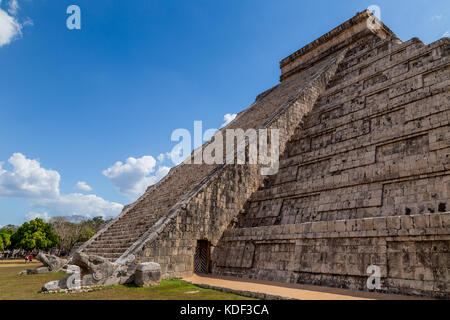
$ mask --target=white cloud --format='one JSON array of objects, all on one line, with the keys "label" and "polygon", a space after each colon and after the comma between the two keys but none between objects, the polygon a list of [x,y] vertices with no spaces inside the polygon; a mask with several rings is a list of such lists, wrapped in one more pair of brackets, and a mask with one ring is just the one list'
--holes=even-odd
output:
[{"label": "white cloud", "polygon": [[123,206],[122,204],[107,201],[102,198],[92,194],[87,195],[76,193],[70,193],[72,194],[61,195],[60,197],[52,199],[33,199],[31,202],[33,208],[38,208],[48,210],[55,216],[71,216],[75,215],[89,217],[101,216],[104,217],[114,217],[122,210]]},{"label": "white cloud", "polygon": [[[233,114],[227,113],[229,114],[225,114],[223,118],[224,121],[220,128],[223,128],[236,118],[237,114]],[[205,130],[203,140],[206,141],[210,140],[214,135],[216,133],[217,129],[211,129],[206,131]]]},{"label": "white cloud", "polygon": [[8,44],[17,38],[22,36],[22,26],[17,20],[17,19],[10,15],[5,11],[0,8],[0,47]]},{"label": "white cloud", "polygon": [[32,198],[41,197],[47,198],[59,196],[59,185],[60,177],[59,173],[53,170],[48,170],[40,167],[40,163],[36,160],[27,159],[22,153],[14,153],[9,159],[8,161],[14,169],[11,171],[7,171],[2,168],[2,164],[0,162],[0,196]]},{"label": "white cloud", "polygon": [[82,191],[86,191],[86,192],[94,190],[84,181],[80,181],[76,184],[75,188]]},{"label": "white cloud", "polygon": [[30,212],[25,216],[26,218],[26,220],[30,221],[35,219],[38,218],[39,218],[47,222],[48,221],[49,221],[51,217],[49,216],[47,212],[40,213],[36,212]]},{"label": "white cloud", "polygon": [[180,144],[175,145],[171,151],[166,153],[166,157],[171,160],[173,164],[177,165],[179,164],[190,156],[190,154],[189,154],[184,158],[182,158],[183,153],[182,144],[178,143]]},{"label": "white cloud", "polygon": [[[165,176],[169,172],[170,167],[161,165],[167,158],[177,165],[184,161],[181,157],[183,153],[182,144],[178,143],[170,152],[162,153],[157,156],[157,160],[151,156],[144,156],[140,158],[129,157],[125,162],[118,161],[112,166],[103,171],[103,175],[109,178],[118,189],[120,193],[132,200],[134,200],[144,193],[148,186],[155,184]],[[222,128],[236,118],[237,114],[228,114],[224,114]],[[208,140],[214,133],[212,129],[209,136],[205,135],[205,140]],[[191,156],[189,151],[187,157]]]},{"label": "white cloud", "polygon": [[20,8],[18,1],[19,0],[10,0],[9,3],[8,12],[12,15],[17,15],[18,11]]},{"label": "white cloud", "polygon": [[155,176],[156,178],[156,180],[153,184],[159,181],[160,180],[168,174],[171,168],[166,166],[160,166],[156,172]]},{"label": "white cloud", "polygon": [[431,18],[432,21],[438,21],[442,19],[443,17],[443,15],[441,14],[435,14],[437,15],[433,15]]},{"label": "white cloud", "polygon": [[[0,197],[13,197],[26,199],[34,210],[44,209],[48,216],[61,215],[67,216],[78,215],[94,217],[95,216],[115,216],[122,210],[123,205],[105,200],[95,195],[86,195],[77,193],[65,194],[61,194],[59,188],[60,176],[57,171],[42,168],[39,161],[26,158],[22,153],[14,153],[8,161],[12,168],[11,172],[2,168],[4,164],[0,163]],[[37,211],[34,211],[28,214],[31,218]]]},{"label": "white cloud", "polygon": [[442,37],[450,37],[450,31],[446,31],[443,35]]},{"label": "white cloud", "polygon": [[[4,46],[21,37],[22,37],[22,31],[23,27],[30,26],[34,26],[34,23],[32,19],[28,17],[25,18],[22,23],[19,22],[18,13],[20,9],[19,0],[9,0],[9,1],[5,9],[0,8],[0,47]],[[0,0],[0,6],[3,1]]]},{"label": "white cloud", "polygon": [[22,24],[24,26],[34,26],[34,22],[31,18],[27,17]]},{"label": "white cloud", "polygon": [[158,162],[162,163],[165,159],[165,155],[162,153],[160,154],[159,154],[157,158]]},{"label": "white cloud", "polygon": [[144,193],[147,187],[156,183],[167,174],[170,169],[169,167],[161,166],[156,170],[156,160],[151,156],[144,156],[140,158],[129,157],[124,164],[120,160],[112,166],[103,171],[103,175],[109,178],[122,194],[126,196],[131,200],[133,200]]},{"label": "white cloud", "polygon": [[224,115],[224,122],[221,127],[221,128],[226,126],[227,125],[236,118],[237,114],[229,114],[229,113]]}]

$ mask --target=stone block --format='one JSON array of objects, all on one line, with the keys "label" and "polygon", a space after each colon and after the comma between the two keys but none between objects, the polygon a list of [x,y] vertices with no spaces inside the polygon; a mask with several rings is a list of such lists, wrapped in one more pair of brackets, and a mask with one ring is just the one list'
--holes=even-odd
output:
[{"label": "stone block", "polygon": [[363,230],[366,231],[373,230],[374,228],[374,220],[371,218],[367,218],[363,220]]},{"label": "stone block", "polygon": [[401,216],[401,228],[404,229],[412,229],[414,227],[412,218],[409,216]]},{"label": "stone block", "polygon": [[447,214],[443,214],[441,215],[441,219],[442,227],[445,228],[449,228],[450,226],[450,214],[446,213]]},{"label": "stone block", "polygon": [[335,222],[335,231],[338,232],[344,232],[346,229],[346,225],[345,221],[341,220]]},{"label": "stone block", "polygon": [[346,223],[346,231],[348,232],[355,231],[357,227],[356,220],[347,220]]},{"label": "stone block", "polygon": [[[150,262],[146,262],[138,265],[134,277],[134,282],[137,286],[142,287],[146,287],[159,285],[161,278],[161,267],[158,263]],[[176,270],[179,271],[181,270]]]},{"label": "stone block", "polygon": [[416,215],[412,217],[413,219],[414,227],[417,228],[427,228],[429,225],[429,219],[428,215]]},{"label": "stone block", "polygon": [[401,221],[399,216],[388,216],[387,218],[386,216],[387,228],[390,229],[400,229],[401,227]]},{"label": "stone block", "polygon": [[67,278],[63,278],[63,279],[51,281],[47,283],[42,287],[41,291],[44,292],[53,291],[57,291],[64,290],[68,288],[67,283]]},{"label": "stone block", "polygon": [[377,230],[383,230],[387,228],[387,224],[386,219],[385,217],[376,217],[378,218],[374,218],[373,221],[374,229]]}]

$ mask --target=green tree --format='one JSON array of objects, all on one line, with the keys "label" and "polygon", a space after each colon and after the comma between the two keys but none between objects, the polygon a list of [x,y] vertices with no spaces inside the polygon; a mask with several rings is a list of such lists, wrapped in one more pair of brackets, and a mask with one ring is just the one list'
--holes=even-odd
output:
[{"label": "green tree", "polygon": [[29,250],[38,249],[47,250],[59,244],[59,238],[54,232],[51,225],[45,222],[41,219],[37,218],[37,219],[25,223],[17,229],[17,230],[11,237],[11,244],[14,248],[21,249]]},{"label": "green tree", "polygon": [[101,227],[105,225],[106,222],[104,221],[103,217],[99,216],[97,217],[95,217],[90,220],[90,223],[94,229],[95,230],[97,231],[102,228]]},{"label": "green tree", "polygon": [[7,230],[0,230],[0,252],[2,252],[6,250],[10,245],[11,243],[10,239],[11,235]]},{"label": "green tree", "polygon": [[95,232],[89,227],[83,227],[80,232],[78,236],[78,238],[76,242],[84,242],[88,240],[95,235]]}]

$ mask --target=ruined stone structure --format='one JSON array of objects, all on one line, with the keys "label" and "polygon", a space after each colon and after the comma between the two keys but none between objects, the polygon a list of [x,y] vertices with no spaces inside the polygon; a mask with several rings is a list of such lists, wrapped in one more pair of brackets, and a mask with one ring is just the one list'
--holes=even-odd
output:
[{"label": "ruined stone structure", "polygon": [[364,11],[281,61],[281,83],[258,96],[253,104],[221,131],[231,128],[280,129],[280,170],[275,176],[264,176],[260,174],[261,165],[218,164],[214,165],[180,164],[134,203],[124,208],[123,212],[80,249],[83,253],[105,257],[115,264],[113,278],[120,282],[130,281],[137,264],[144,262],[159,262],[163,278],[190,276],[197,264],[201,270],[225,275],[282,281],[317,284],[367,290],[368,267],[374,265],[380,267],[382,291],[450,298],[450,102],[450,47],[448,37],[427,45],[415,38],[404,42],[368,12]]},{"label": "ruined stone structure", "polygon": [[50,254],[39,253],[36,258],[36,259],[40,261],[43,265],[42,267],[38,267],[34,269],[27,269],[20,272],[19,275],[40,274],[44,273],[57,272],[61,270],[67,262],[65,260]]}]

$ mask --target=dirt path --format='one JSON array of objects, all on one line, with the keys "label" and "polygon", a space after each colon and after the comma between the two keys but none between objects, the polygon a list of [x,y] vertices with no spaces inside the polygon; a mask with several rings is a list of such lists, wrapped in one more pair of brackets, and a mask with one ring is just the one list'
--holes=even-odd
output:
[{"label": "dirt path", "polygon": [[413,297],[360,291],[325,287],[308,285],[281,283],[277,282],[243,279],[239,279],[231,277],[202,275],[195,275],[191,277],[182,279],[195,284],[202,284],[235,290],[240,290],[254,292],[260,292],[273,295],[303,300],[373,300],[377,299],[386,300],[394,300],[417,299]]},{"label": "dirt path", "polygon": [[5,261],[0,260],[0,268],[5,267],[17,267],[21,266],[25,269],[32,269],[41,265],[41,262],[36,260],[30,263],[25,264],[24,260],[3,260]]}]

